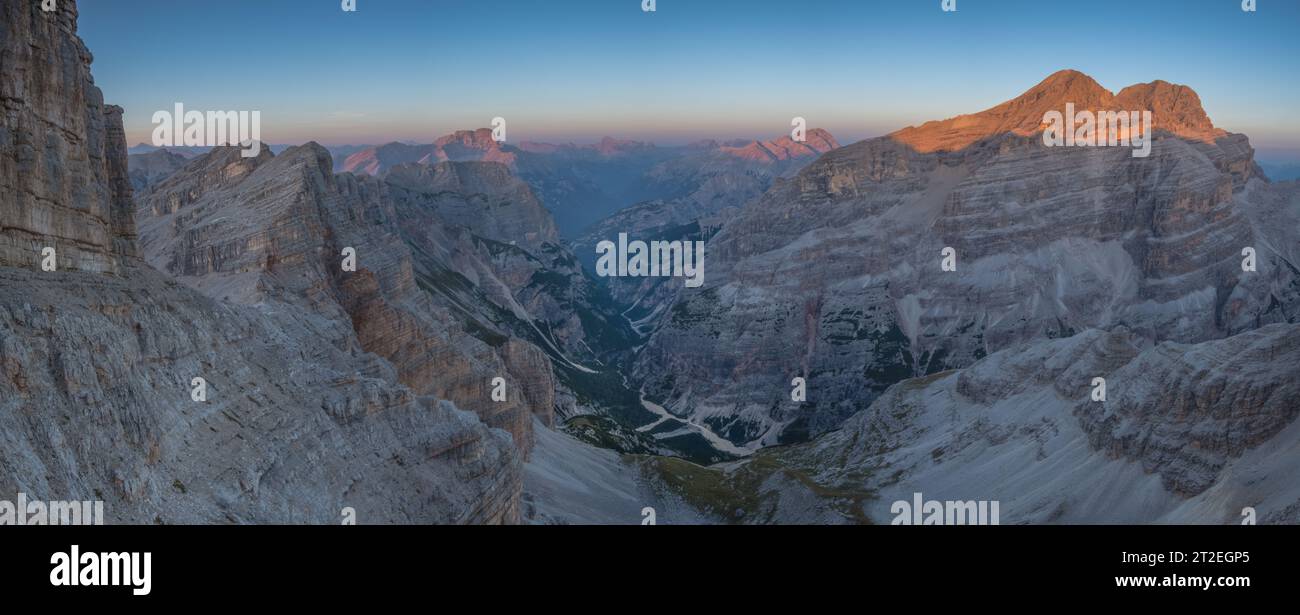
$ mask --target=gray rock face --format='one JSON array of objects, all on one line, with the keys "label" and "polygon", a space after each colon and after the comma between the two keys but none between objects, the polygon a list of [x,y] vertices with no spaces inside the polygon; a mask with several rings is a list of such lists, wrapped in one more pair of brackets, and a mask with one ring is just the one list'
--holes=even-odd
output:
[{"label": "gray rock face", "polygon": [[[1300,413],[1300,327],[1278,324],[1240,334],[1216,342],[1190,345],[1167,342],[1148,350],[1106,376],[1110,387],[1107,402],[1078,401],[1073,410],[1089,437],[1090,445],[1108,455],[1141,463],[1145,472],[1159,474],[1167,491],[1184,496],[1198,496],[1213,487],[1234,460],[1260,447],[1288,427]],[[1271,469],[1283,475],[1290,473],[1280,466]]]},{"label": "gray rock face", "polygon": [[553,219],[526,184],[510,173],[509,168],[502,164],[489,162],[443,162],[432,166],[421,164],[397,166],[385,176],[386,183],[413,192],[420,192],[434,197],[428,203],[442,223],[466,228],[480,237],[503,243],[514,243],[534,253],[539,252],[544,244],[558,244],[558,234]]},{"label": "gray rock face", "polygon": [[[449,308],[420,287],[432,264],[416,264],[420,257],[405,242],[407,231],[446,245],[450,242],[431,212],[401,212],[382,181],[367,176],[333,175],[330,154],[314,143],[273,154],[266,150],[256,158],[242,158],[239,148],[217,148],[158,185],[140,200],[142,242],[151,264],[213,297],[247,304],[286,303],[328,319],[351,324],[362,347],[393,362],[401,381],[418,393],[435,395],[477,412],[488,424],[510,432],[523,452],[531,446],[531,414],[552,415],[554,391],[549,365],[540,351],[532,354],[472,335]],[[492,399],[493,378],[505,379],[506,401]],[[356,255],[356,271],[344,271],[344,251],[350,247]]]},{"label": "gray rock face", "polygon": [[120,108],[106,105],[88,72],[91,54],[75,35],[77,12],[73,2],[56,12],[44,13],[38,3],[12,1],[1,4],[4,37],[0,39],[0,100],[4,108],[0,123],[0,234],[0,266],[39,267],[43,247],[55,248],[59,269],[99,272],[118,272],[135,252],[135,233]]},{"label": "gray rock face", "polygon": [[[340,194],[377,193],[378,184],[336,184],[319,168],[328,158],[309,146],[276,159],[237,160],[218,151],[147,204],[150,258],[211,296],[170,281],[136,257],[134,212],[119,110],[104,107],[89,75],[90,56],[75,34],[76,2],[61,1],[57,13],[44,13],[37,2],[1,0],[4,114],[0,229],[0,492],[40,499],[102,499],[109,522],[294,522],[337,523],[343,507],[354,507],[360,523],[408,522],[482,523],[518,521],[522,458],[508,433],[486,427],[472,414],[402,383],[403,371],[367,348],[383,347],[354,329],[348,308],[399,304],[401,289],[414,285],[410,269],[377,247],[377,235],[342,221],[382,215],[374,200],[345,200]],[[202,216],[213,194],[249,179],[263,165],[277,165],[283,179],[257,183],[267,193],[245,195],[244,221]],[[388,264],[371,273],[386,296],[370,300],[332,270],[341,241]],[[281,215],[303,215],[299,225],[258,230],[249,223],[274,219],[277,198]],[[48,242],[59,250],[59,271],[41,271],[38,246]],[[396,346],[414,346],[412,328],[388,328]],[[206,380],[206,402],[192,398],[195,377]],[[511,363],[527,363],[528,352],[511,353]]]},{"label": "gray rock face", "polygon": [[[156,185],[140,199],[142,239],[149,262],[213,297],[249,304],[282,300],[352,324],[363,347],[393,362],[402,381],[419,393],[434,394],[480,414],[490,425],[509,430],[525,453],[531,444],[531,414],[551,425],[553,413],[574,414],[575,389],[590,367],[631,346],[632,332],[558,242],[554,221],[530,189],[502,164],[479,161],[400,165],[381,178],[331,173],[329,154],[314,143],[246,160],[234,148],[218,148]],[[358,271],[342,272],[342,250],[355,249]],[[505,379],[505,401],[491,395],[496,377]]]},{"label": "gray rock face", "polygon": [[[339,523],[343,507],[355,507],[358,523],[497,523],[518,521],[521,458],[506,433],[485,428],[474,415],[433,397],[419,397],[399,382],[393,366],[362,349],[349,330],[286,305],[264,305],[256,309],[216,302],[142,267],[111,277],[82,273],[37,273],[5,267],[0,269],[0,423],[3,433],[0,493],[27,493],[31,498],[103,500],[108,523]],[[191,378],[206,379],[206,402],[191,399]]]},{"label": "gray rock face", "polygon": [[[1220,338],[1274,322],[1293,322],[1300,305],[1293,232],[1275,230],[1275,214],[1294,210],[1295,189],[1270,184],[1258,173],[1244,135],[1206,136],[1185,106],[1169,105],[1183,121],[1166,125],[1187,135],[1159,130],[1150,157],[1136,158],[1124,147],[1045,147],[1040,138],[1002,131],[976,139],[962,131],[960,149],[941,147],[952,137],[946,124],[862,142],[832,151],[737,213],[707,245],[704,289],[683,289],[638,359],[634,377],[673,412],[697,418],[734,442],[756,446],[825,433],[899,380],[968,365],[988,354],[1028,340],[1063,337],[1085,329],[1127,326],[1147,339],[1191,343]],[[1031,90],[1034,105],[1061,109],[1070,97],[1093,91],[1071,79],[1068,87]],[[1006,109],[1024,106],[1014,101],[974,117],[1004,126]],[[1242,272],[1242,250],[1250,246],[1262,255],[1258,272]],[[793,377],[807,378],[808,403],[790,402]],[[942,270],[942,250],[955,249],[957,271]],[[1150,96],[1159,111],[1165,88],[1154,87]]]},{"label": "gray rock face", "polygon": [[[1262,522],[1296,523],[1300,486],[1289,466],[1300,435],[1300,378],[1300,325],[1275,324],[1227,338],[1188,345],[1169,342],[1153,344],[1128,330],[1106,332],[1090,330],[1065,339],[1027,343],[994,354],[963,370],[906,381],[893,387],[837,431],[807,444],[759,453],[756,467],[779,468],[772,476],[799,475],[805,487],[772,480],[760,491],[768,521],[892,522],[891,503],[922,493],[926,499],[1000,501],[1000,523],[1087,522],[1155,523],[1160,522],[1240,523],[1242,507],[1255,507]],[[1092,377],[1106,378],[1107,400],[1092,401]]]}]

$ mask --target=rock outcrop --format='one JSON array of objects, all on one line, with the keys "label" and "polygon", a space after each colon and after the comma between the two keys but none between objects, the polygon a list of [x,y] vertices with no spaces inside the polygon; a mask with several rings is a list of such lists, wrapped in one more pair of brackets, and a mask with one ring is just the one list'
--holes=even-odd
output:
[{"label": "rock outcrop", "polygon": [[[990,355],[967,369],[907,381],[895,386],[837,431],[807,444],[761,452],[755,459],[724,470],[723,477],[749,477],[758,506],[749,522],[892,523],[891,503],[921,494],[929,501],[999,501],[1001,523],[1240,523],[1243,507],[1255,507],[1262,523],[1295,523],[1300,506],[1300,483],[1293,478],[1291,455],[1300,441],[1300,368],[1300,325],[1275,324],[1227,338],[1190,345],[1150,342],[1126,330],[1091,330],[1063,339],[1028,343]],[[1093,400],[1093,377],[1105,377],[1107,399]]]},{"label": "rock outcrop", "polygon": [[[1157,345],[1116,369],[1104,371],[1109,393],[1104,403],[1091,401],[1076,384],[1074,412],[1094,448],[1111,457],[1132,460],[1142,465],[1144,472],[1158,474],[1166,491],[1183,496],[1198,496],[1215,486],[1235,460],[1252,453],[1294,423],[1300,412],[1300,326],[1275,324],[1220,340],[1192,345],[1168,342]],[[1283,466],[1259,473],[1290,474]],[[1300,492],[1290,490],[1295,499],[1289,506],[1300,504]]]},{"label": "rock outcrop", "polygon": [[[402,383],[402,367],[367,349],[343,305],[377,305],[350,287],[366,284],[336,273],[336,247],[347,241],[372,258],[374,285],[390,293],[414,284],[410,273],[375,244],[376,238],[341,221],[384,214],[374,201],[340,195],[378,189],[375,184],[338,185],[318,169],[328,158],[309,146],[281,157],[242,160],[226,151],[215,151],[147,205],[150,257],[207,295],[168,279],[141,261],[120,109],[104,106],[89,74],[90,55],[76,35],[76,2],[63,0],[54,13],[41,11],[41,3],[1,0],[0,90],[6,109],[0,131],[0,373],[0,492],[51,500],[103,500],[108,523],[338,523],[344,507],[353,507],[360,523],[489,523],[518,521],[522,457],[508,433],[486,427],[475,415]],[[269,165],[285,176],[255,184],[267,192],[243,195],[242,221],[203,216],[215,195],[252,178]],[[42,245],[57,249],[59,268],[48,272],[39,266]],[[296,225],[257,230],[280,210]]]},{"label": "rock outcrop", "polygon": [[92,59],[89,51],[75,34],[77,12],[74,4],[46,14],[37,3],[10,1],[2,5],[5,36],[0,42],[0,61],[4,78],[0,80],[0,102],[4,107],[0,128],[0,264],[22,267],[39,267],[44,248],[54,248],[60,270],[120,273],[128,260],[135,256],[133,212],[119,107],[106,105],[86,68]]},{"label": "rock outcrop", "polygon": [[385,177],[386,182],[409,191],[426,193],[438,197],[428,203],[437,217],[446,224],[464,227],[481,237],[504,243],[514,243],[536,254],[544,244],[559,244],[558,232],[551,216],[526,183],[511,174],[507,165],[489,162],[444,162],[433,165],[417,164],[394,167]]},{"label": "rock outcrop", "polygon": [[[215,298],[251,305],[279,302],[297,306],[330,320],[350,323],[361,347],[392,362],[401,381],[419,394],[434,395],[476,412],[487,424],[507,430],[524,453],[531,445],[531,414],[552,415],[554,388],[521,385],[491,342],[468,333],[449,309],[436,304],[420,286],[421,268],[403,233],[441,234],[439,223],[429,212],[399,212],[384,182],[367,176],[333,175],[331,155],[313,142],[273,155],[265,148],[259,157],[243,158],[239,148],[217,148],[151,189],[141,200],[141,235],[147,258],[155,266]],[[546,373],[525,376],[531,383],[550,383],[549,366],[543,360],[532,366]],[[493,379],[503,377],[507,394],[504,402],[492,399]],[[343,269],[347,249],[355,258],[355,272]]]},{"label": "rock outcrop", "polygon": [[[1261,524],[1300,522],[1300,485],[1291,469],[1295,449],[1300,443],[1300,367],[1300,325],[1274,324],[1237,335],[1192,345],[1151,342],[1122,327],[1110,331],[1088,330],[1063,339],[1030,341],[995,353],[966,368],[902,381],[837,429],[808,443],[764,449],[744,459],[705,468],[666,458],[642,459],[643,478],[657,494],[678,496],[702,512],[732,523],[887,524],[899,521],[895,503],[921,499],[943,503],[998,503],[1000,524],[1079,523],[1241,523],[1243,508],[1254,508]],[[1097,397],[1097,377],[1105,378],[1106,395]]]}]

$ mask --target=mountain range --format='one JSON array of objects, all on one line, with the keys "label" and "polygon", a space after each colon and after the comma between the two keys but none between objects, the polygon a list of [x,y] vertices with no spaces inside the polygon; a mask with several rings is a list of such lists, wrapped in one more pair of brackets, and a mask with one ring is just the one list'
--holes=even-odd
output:
[{"label": "mountain range", "polygon": [[[742,521],[872,521],[889,519],[887,502],[919,492],[959,498],[996,499],[1016,522],[1233,522],[1245,506],[1266,505],[1271,521],[1294,521],[1300,494],[1285,468],[1300,402],[1295,385],[1300,275],[1300,189],[1295,182],[1269,182],[1254,162],[1248,138],[1214,128],[1190,88],[1159,82],[1128,87],[1117,98],[1080,72],[1060,71],[1011,101],[979,113],[910,128],[834,150],[737,211],[708,242],[710,285],[680,290],[633,366],[647,396],[682,418],[701,423],[755,455],[708,471],[688,470],[687,489],[717,511],[748,510]],[[1149,158],[1133,158],[1125,147],[1048,147],[1041,137],[1042,113],[1072,102],[1082,108],[1127,105],[1155,110],[1155,142]],[[657,459],[648,466],[670,485],[683,485],[681,465]],[[793,378],[806,379],[807,401],[791,401]],[[1094,402],[1095,378],[1103,378],[1110,397]],[[1257,270],[1243,267],[1247,248],[1258,256]],[[946,248],[955,256],[955,271],[942,266]]]},{"label": "mountain range", "polygon": [[[127,150],[120,108],[106,104],[90,73],[91,54],[77,35],[75,2],[50,17],[36,3],[2,0],[0,132],[10,144],[0,155],[0,490],[53,500],[97,499],[117,523],[335,523],[351,507],[363,523],[640,523],[642,507],[656,508],[661,523],[888,523],[893,502],[922,492],[932,499],[999,500],[1002,523],[1237,522],[1243,507],[1257,507],[1262,523],[1297,521],[1300,487],[1291,470],[1300,424],[1300,183],[1267,178],[1247,137],[1215,127],[1192,88],[1157,80],[1111,92],[1080,71],[1061,70],[1001,105],[842,146],[830,133],[669,147],[611,138],[593,144],[497,143],[489,129],[462,130],[428,144],[394,143],[335,151],[315,143],[265,148],[249,159],[236,147]],[[692,289],[671,278],[600,277],[593,268],[597,244],[623,233],[640,239],[705,241],[705,286]],[[1055,147],[1043,138],[1049,112],[1147,110],[1154,119],[1150,156],[1134,157],[1130,147]]]},{"label": "mountain range", "polygon": [[[480,161],[501,163],[530,185],[555,216],[561,235],[572,238],[631,203],[659,200],[689,200],[716,209],[745,201],[767,187],[761,178],[750,182],[747,173],[768,176],[784,173],[839,145],[829,133],[820,129],[810,129],[804,142],[797,143],[787,136],[765,141],[702,141],[683,146],[660,147],[644,142],[606,137],[595,144],[551,144],[525,141],[516,145],[494,141],[491,129],[482,128],[445,135],[430,145],[415,145],[397,142],[366,148],[351,155],[339,166],[339,171],[383,175],[395,166],[414,163],[431,164],[443,161]],[[711,189],[712,194],[692,194]]]}]

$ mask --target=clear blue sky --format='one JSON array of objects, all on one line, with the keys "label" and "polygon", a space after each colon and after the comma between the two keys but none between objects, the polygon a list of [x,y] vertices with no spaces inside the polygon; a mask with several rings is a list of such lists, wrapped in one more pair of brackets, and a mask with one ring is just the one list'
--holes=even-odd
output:
[{"label": "clear blue sky", "polygon": [[790,118],[797,115],[849,142],[922,122],[980,110],[1016,96],[1059,68],[1083,70],[1113,92],[1134,83],[1161,79],[1194,87],[1217,126],[1248,134],[1257,148],[1300,156],[1300,78],[1300,0],[1260,0],[1257,14],[1243,13],[1237,0],[959,0],[957,13],[941,13],[939,0],[658,0],[655,13],[643,13],[638,0],[357,0],[357,13],[341,12],[339,0],[80,0],[80,31],[95,56],[94,73],[107,101],[124,106],[130,142],[148,141],[152,113],[181,101],[190,109],[260,109],[264,140],[272,142],[373,143],[395,140],[427,141],[456,129],[486,126],[495,115],[509,120],[509,140],[594,140],[605,134],[673,143],[703,138],[769,137],[788,133]]}]

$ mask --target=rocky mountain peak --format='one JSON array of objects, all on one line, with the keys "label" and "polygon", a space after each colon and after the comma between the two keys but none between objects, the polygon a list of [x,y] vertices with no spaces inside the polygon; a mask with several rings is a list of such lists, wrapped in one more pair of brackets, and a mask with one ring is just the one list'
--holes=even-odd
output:
[{"label": "rocky mountain peak", "polygon": [[312,174],[322,180],[329,182],[333,182],[332,165],[332,156],[327,149],[315,141],[311,141],[302,145],[289,147],[275,157],[278,162],[301,165],[310,170]]},{"label": "rocky mountain peak", "polygon": [[343,171],[373,175],[377,175],[393,166],[419,160],[432,152],[433,147],[429,145],[416,145],[398,142],[391,142],[383,145],[368,147],[349,155],[345,160],[342,166]]},{"label": "rocky mountain peak", "polygon": [[1057,101],[1071,100],[1077,103],[1092,102],[1104,102],[1112,97],[1113,93],[1102,86],[1089,75],[1073,69],[1063,69],[1052,74],[1013,101],[1046,99]]},{"label": "rocky mountain peak", "polygon": [[475,161],[479,160],[497,162],[510,166],[514,165],[516,158],[514,154],[503,150],[502,145],[493,139],[492,128],[481,128],[473,130],[462,130],[435,140],[432,152],[419,161],[430,164],[445,161]]},{"label": "rocky mountain peak", "polygon": [[[1122,323],[1151,340],[1199,343],[1286,319],[1298,300],[1292,268],[1279,265],[1274,277],[1242,275],[1242,247],[1295,243],[1269,237],[1278,205],[1293,197],[1258,180],[1247,137],[1214,130],[1191,89],[1161,82],[1129,87],[1116,96],[1077,70],[1054,74],[1022,95],[987,110],[911,128],[830,151],[735,212],[708,241],[710,288],[698,293],[679,293],[638,357],[634,373],[668,411],[694,414],[736,445],[764,446],[833,429],[863,402],[902,379],[968,366],[983,356],[1018,343]],[[1158,137],[1149,158],[1133,157],[1126,147],[1046,147],[1038,137],[1047,111],[1064,112],[1067,102],[1081,110],[1152,110]],[[797,374],[815,374],[824,394],[814,411],[784,408],[778,394],[754,393]],[[966,260],[960,276],[941,270],[937,255],[949,247]]]},{"label": "rocky mountain peak", "polygon": [[814,157],[839,147],[838,143],[827,130],[819,128],[814,128],[807,131],[804,142],[797,142],[787,134],[775,139],[766,141],[752,141],[741,144],[719,146],[719,150],[726,154],[748,160],[762,162],[785,161],[800,158]]},{"label": "rocky mountain peak", "polygon": [[1132,85],[1125,88],[1114,98],[1113,106],[1119,109],[1152,109],[1155,126],[1186,138],[1209,142],[1226,135],[1226,131],[1216,128],[1204,109],[1197,93],[1190,87],[1158,80],[1149,83]]},{"label": "rocky mountain peak", "polygon": [[479,128],[471,130],[460,130],[437,139],[434,144],[435,148],[445,148],[452,145],[457,145],[476,150],[483,150],[494,149],[497,145],[492,136],[492,128]]},{"label": "rocky mountain peak", "polygon": [[606,156],[654,148],[653,144],[627,139],[620,139],[608,136],[605,136],[594,148],[601,154]]},{"label": "rocky mountain peak", "polygon": [[399,165],[413,163],[434,164],[445,161],[475,161],[480,160],[502,163],[513,168],[516,162],[516,155],[494,140],[490,127],[471,130],[461,130],[439,138],[431,145],[419,145],[397,142],[365,148],[348,156],[341,167],[342,171],[379,176]]},{"label": "rocky mountain peak", "polygon": [[1103,87],[1090,76],[1075,70],[1064,70],[1054,73],[1019,96],[983,111],[905,128],[888,136],[923,153],[960,150],[986,138],[1005,133],[1027,136],[1040,132],[1044,126],[1044,115],[1050,111],[1064,112],[1067,104],[1073,104],[1076,111],[1151,111],[1155,129],[1167,131],[1184,138],[1210,142],[1227,133],[1214,127],[1201,106],[1200,99],[1190,87],[1159,81],[1126,87],[1118,96]]}]

